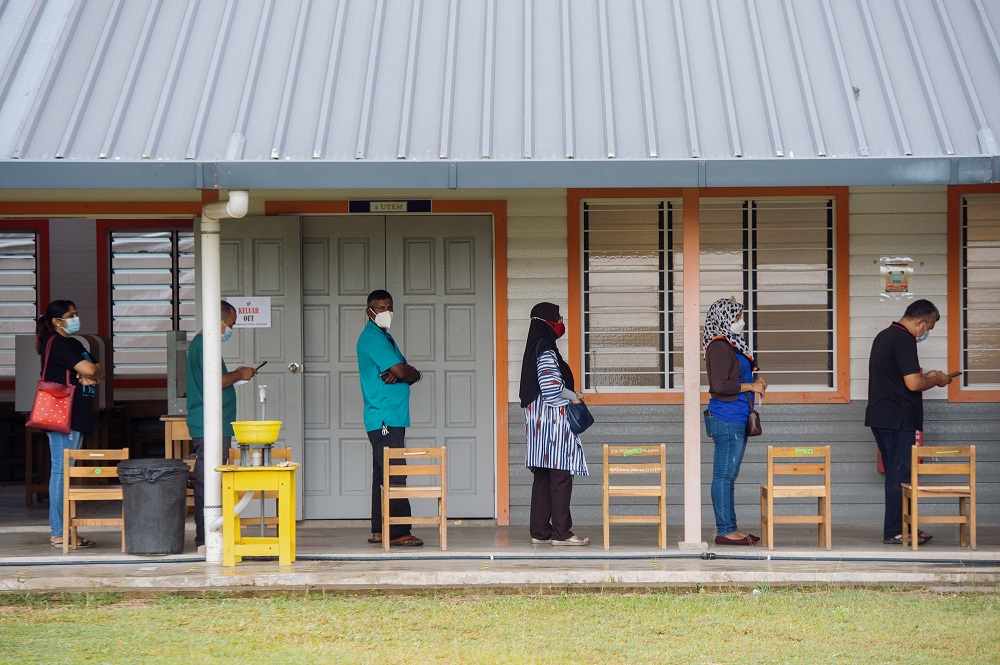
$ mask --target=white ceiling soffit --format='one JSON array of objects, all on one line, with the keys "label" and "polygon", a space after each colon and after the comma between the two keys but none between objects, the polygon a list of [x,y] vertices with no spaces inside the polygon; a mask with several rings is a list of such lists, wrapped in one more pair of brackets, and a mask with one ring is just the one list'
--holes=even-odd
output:
[{"label": "white ceiling soffit", "polygon": [[[265,168],[265,164],[452,163],[454,172],[439,177],[437,167],[408,178],[465,186],[474,179],[501,177],[528,160],[549,165],[511,179],[551,178],[546,185],[592,171],[550,166],[607,161],[592,173],[641,173],[653,163],[682,162],[653,169],[657,175],[679,173],[698,186],[715,174],[742,174],[738,178],[805,177],[785,161],[808,160],[818,171],[856,170],[858,160],[871,160],[871,170],[890,182],[900,172],[995,179],[1000,113],[1000,2],[990,0],[370,0],[0,0],[0,174],[12,173],[5,162],[41,167],[20,172],[22,181],[54,172],[43,165],[56,162],[168,164],[178,168],[135,170],[136,183],[155,180],[155,173],[199,187],[219,186],[239,173],[255,178],[281,172],[299,177],[308,170]],[[917,168],[916,159],[934,159],[934,165]]]}]

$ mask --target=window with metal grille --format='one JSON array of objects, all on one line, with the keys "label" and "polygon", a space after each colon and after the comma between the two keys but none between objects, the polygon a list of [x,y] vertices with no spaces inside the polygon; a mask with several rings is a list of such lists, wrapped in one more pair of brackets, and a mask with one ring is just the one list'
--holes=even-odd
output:
[{"label": "window with metal grille", "polygon": [[114,231],[110,232],[111,325],[114,353],[114,369],[116,376],[160,377],[166,375],[167,353],[165,333],[172,330],[186,331],[193,338],[195,321],[194,237],[191,231]]},{"label": "window with metal grille", "polygon": [[835,387],[835,289],[834,200],[787,199],[783,200],[705,200],[701,202],[700,222],[701,262],[701,301],[704,312],[716,299],[734,296],[743,303],[749,345],[770,386],[791,390],[815,390]]},{"label": "window with metal grille", "polygon": [[583,203],[583,309],[584,389],[613,388],[616,392],[681,388],[683,362],[680,335],[671,324],[680,314],[678,301],[675,312],[675,289],[671,286],[678,277],[682,234],[681,225],[682,213],[680,201],[654,201],[628,202],[611,201]]},{"label": "window with metal grille", "polygon": [[963,196],[961,235],[961,340],[960,345],[962,374],[960,378],[962,388],[985,390],[1000,390],[1000,196]]},{"label": "window with metal grille", "polygon": [[13,379],[15,375],[15,335],[35,334],[36,325],[35,320],[39,313],[38,241],[36,232],[0,232],[0,378]]},{"label": "window with metal grille", "polygon": [[[702,320],[710,304],[719,298],[734,296],[745,304],[749,343],[770,385],[787,390],[823,390],[835,387],[835,213],[832,199],[737,200],[702,199],[700,205],[700,243]],[[584,388],[632,391],[682,391],[683,372],[682,209],[679,201],[592,201],[583,203],[583,346]]]}]

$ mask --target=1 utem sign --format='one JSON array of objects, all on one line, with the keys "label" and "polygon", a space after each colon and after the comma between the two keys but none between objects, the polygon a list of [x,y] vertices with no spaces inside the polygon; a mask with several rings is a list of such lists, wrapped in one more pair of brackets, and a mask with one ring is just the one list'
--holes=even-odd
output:
[{"label": "1 utem sign", "polygon": [[231,301],[237,311],[236,322],[233,328],[271,328],[271,302],[270,297],[245,297],[235,299]]}]

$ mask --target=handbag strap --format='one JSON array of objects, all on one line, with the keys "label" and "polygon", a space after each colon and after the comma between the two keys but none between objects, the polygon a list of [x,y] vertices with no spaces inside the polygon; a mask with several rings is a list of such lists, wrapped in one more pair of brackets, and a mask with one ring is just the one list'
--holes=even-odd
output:
[{"label": "handbag strap", "polygon": [[[53,335],[49,340],[46,346],[46,351],[43,364],[43,367],[41,371],[41,379],[44,380],[47,372],[47,366],[52,345],[55,338]],[[66,380],[65,385],[71,385],[70,371],[67,368],[66,373]]]}]

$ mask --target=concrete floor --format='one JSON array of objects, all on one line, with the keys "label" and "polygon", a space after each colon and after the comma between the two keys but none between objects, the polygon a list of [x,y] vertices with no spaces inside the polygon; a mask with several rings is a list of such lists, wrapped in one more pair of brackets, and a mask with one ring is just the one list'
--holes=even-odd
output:
[{"label": "concrete floor", "polygon": [[[81,528],[81,533],[99,542],[96,548],[63,554],[48,543],[47,502],[25,506],[22,485],[0,485],[0,521],[4,535],[0,543],[0,592],[115,591],[137,593],[225,591],[338,590],[460,588],[564,588],[737,587],[844,585],[899,585],[935,589],[997,591],[1000,571],[1000,527],[979,525],[977,551],[959,547],[957,527],[945,526],[934,529],[935,540],[915,551],[881,543],[881,525],[834,525],[832,550],[818,548],[815,528],[793,525],[776,527],[776,548],[709,546],[703,549],[678,549],[682,525],[668,525],[668,549],[657,548],[655,526],[613,526],[611,550],[603,549],[601,525],[579,525],[575,530],[593,541],[589,547],[562,548],[530,544],[526,527],[497,527],[487,522],[458,522],[449,524],[447,552],[438,549],[436,529],[417,526],[413,532],[427,542],[421,548],[394,548],[388,553],[368,542],[368,522],[300,522],[297,528],[297,559],[291,566],[279,566],[276,559],[246,559],[232,569],[206,563],[193,546],[193,518],[187,520],[185,552],[173,556],[137,556],[120,553],[120,531],[113,528]],[[702,537],[711,542],[714,529],[706,525]],[[744,528],[759,534],[758,525],[740,524]],[[96,508],[100,512],[116,509],[111,505]],[[752,514],[751,508],[741,507],[741,513]]]}]

